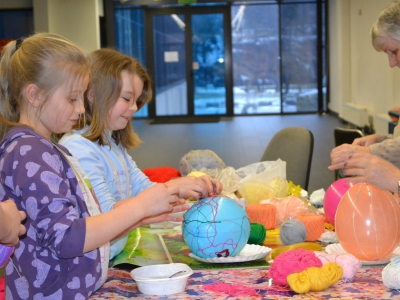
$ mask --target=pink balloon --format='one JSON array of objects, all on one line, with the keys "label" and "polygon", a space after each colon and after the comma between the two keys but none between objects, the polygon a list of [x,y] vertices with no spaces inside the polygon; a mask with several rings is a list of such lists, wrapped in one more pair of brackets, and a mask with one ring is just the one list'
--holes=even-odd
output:
[{"label": "pink balloon", "polygon": [[325,194],[323,206],[324,208],[326,218],[330,224],[335,225],[335,215],[340,201],[344,195],[354,184],[347,182],[347,178],[342,178],[332,183],[328,188]]},{"label": "pink balloon", "polygon": [[398,246],[400,239],[400,207],[396,199],[389,191],[380,189],[370,184],[364,183],[358,183],[349,189],[342,198],[337,209],[336,216],[336,224],[335,228],[339,242],[345,251],[352,254],[360,260],[369,261],[380,261],[389,260],[394,249]]}]

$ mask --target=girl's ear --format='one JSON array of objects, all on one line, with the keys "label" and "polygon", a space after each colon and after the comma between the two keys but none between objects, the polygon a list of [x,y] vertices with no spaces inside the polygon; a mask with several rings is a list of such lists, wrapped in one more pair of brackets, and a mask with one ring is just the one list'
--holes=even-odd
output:
[{"label": "girl's ear", "polygon": [[94,92],[92,89],[88,91],[86,97],[87,95],[87,98],[91,104],[93,104],[94,98]]},{"label": "girl's ear", "polygon": [[26,98],[30,104],[34,107],[39,107],[41,104],[40,90],[38,86],[34,84],[30,84],[26,87],[25,92],[25,94]]}]

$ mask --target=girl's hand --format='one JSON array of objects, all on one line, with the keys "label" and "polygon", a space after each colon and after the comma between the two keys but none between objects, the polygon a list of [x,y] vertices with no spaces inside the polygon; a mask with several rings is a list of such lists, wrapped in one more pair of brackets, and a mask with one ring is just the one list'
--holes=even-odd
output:
[{"label": "girl's hand", "polygon": [[217,195],[221,193],[222,189],[222,184],[221,182],[206,175],[198,177],[189,176],[173,179],[167,182],[168,186],[173,186],[179,188],[179,196],[186,199],[192,197],[196,199],[207,197],[211,195]]},{"label": "girl's hand", "polygon": [[142,204],[142,208],[145,209],[144,218],[154,216],[165,213],[169,213],[173,212],[174,206],[180,204],[184,204],[185,200],[179,197],[179,188],[176,186],[170,186],[166,184],[159,183],[151,187],[146,189],[139,194],[140,200]]},{"label": "girl's hand", "polygon": [[26,233],[26,227],[20,223],[26,218],[26,213],[22,211],[18,211],[17,207],[12,200],[8,200],[1,202],[0,209],[1,222],[0,235],[0,243],[6,246],[11,246],[17,244],[19,240],[19,236],[20,236]]},{"label": "girl's hand", "polygon": [[179,203],[176,204],[178,205],[174,205],[173,208],[172,212],[165,213],[150,217],[145,218],[140,221],[141,225],[146,225],[156,223],[171,221],[176,222],[181,222],[183,221],[183,217],[178,217],[170,215],[177,212],[183,212],[188,210],[190,206],[186,204],[185,200],[181,199],[180,199]]}]

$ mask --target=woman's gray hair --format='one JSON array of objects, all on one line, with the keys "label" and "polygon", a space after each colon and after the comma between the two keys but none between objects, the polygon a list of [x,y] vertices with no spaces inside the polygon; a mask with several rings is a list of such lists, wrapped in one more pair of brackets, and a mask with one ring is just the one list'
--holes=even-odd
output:
[{"label": "woman's gray hair", "polygon": [[372,44],[376,51],[381,51],[381,38],[384,37],[389,36],[394,39],[400,41],[400,0],[395,0],[386,8],[379,14],[378,18],[373,25],[371,29]]}]

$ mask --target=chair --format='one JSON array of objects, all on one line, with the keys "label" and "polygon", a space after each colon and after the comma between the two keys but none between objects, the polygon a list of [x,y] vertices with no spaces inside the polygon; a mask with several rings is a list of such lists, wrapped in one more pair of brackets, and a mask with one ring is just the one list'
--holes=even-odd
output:
[{"label": "chair", "polygon": [[354,141],[355,138],[358,138],[363,136],[363,134],[361,130],[357,129],[346,128],[342,128],[336,127],[334,130],[335,147],[345,143],[350,144]]},{"label": "chair", "polygon": [[[343,144],[352,144],[355,138],[358,138],[363,136],[363,134],[361,130],[354,128],[344,128],[336,127],[334,130],[334,135],[335,145],[336,147]],[[341,179],[341,178],[345,177],[343,174],[341,169],[339,170],[335,170],[335,180]]]},{"label": "chair", "polygon": [[272,161],[280,159],[286,162],[286,179],[291,181],[295,184],[301,186],[304,190],[308,189],[314,142],[314,138],[311,131],[302,127],[288,127],[281,130],[274,135],[261,158],[261,161]]}]

